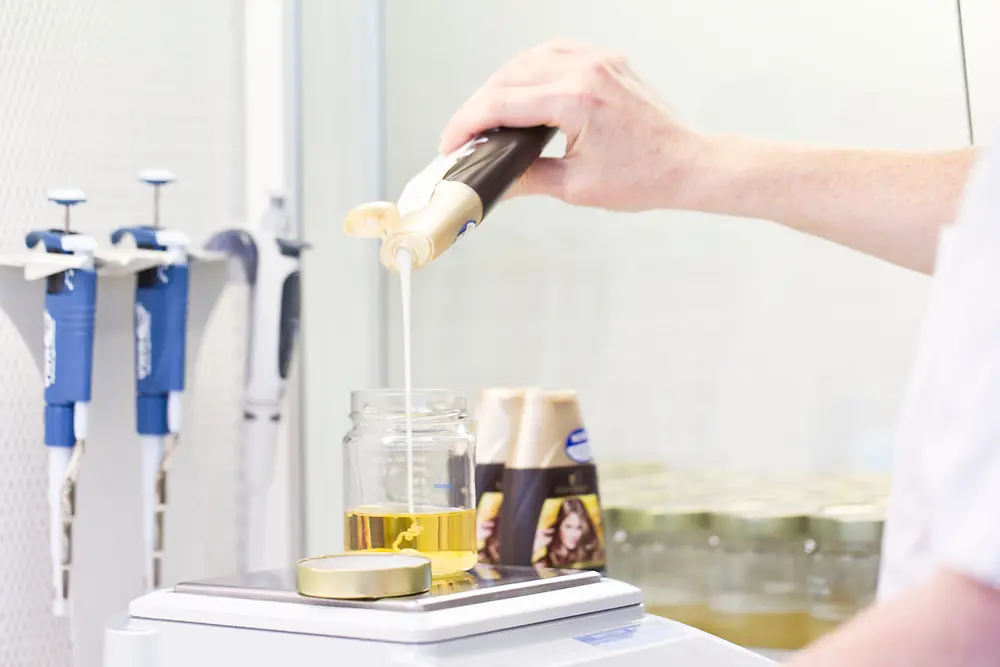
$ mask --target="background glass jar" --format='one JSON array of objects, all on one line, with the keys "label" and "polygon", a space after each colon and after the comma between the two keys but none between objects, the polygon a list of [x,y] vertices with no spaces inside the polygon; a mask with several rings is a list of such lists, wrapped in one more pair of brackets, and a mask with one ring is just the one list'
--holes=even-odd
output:
[{"label": "background glass jar", "polygon": [[808,601],[806,586],[806,513],[783,503],[757,501],[738,504],[713,513],[710,522],[714,546],[709,581],[709,631],[734,643],[748,647],[770,649],[798,649],[805,645]]},{"label": "background glass jar", "polygon": [[642,551],[652,540],[651,530],[652,524],[650,515],[643,508],[619,504],[611,507],[606,506],[604,511],[605,519],[608,528],[606,573],[610,576],[644,589],[645,581],[644,564]]},{"label": "background glass jar", "polygon": [[808,630],[809,640],[813,641],[842,624],[872,602],[877,589],[884,518],[884,510],[878,505],[867,503],[833,505],[823,508],[809,518],[809,532],[815,544],[809,563],[809,609]]},{"label": "background glass jar", "polygon": [[413,390],[412,395],[412,443],[408,441],[405,396],[402,390],[366,390],[351,393],[353,427],[344,437],[345,551],[380,551],[417,552],[431,559],[434,576],[458,574],[471,569],[477,561],[475,526],[474,456],[475,440],[468,428],[467,397],[460,392],[445,390]]},{"label": "background glass jar", "polygon": [[670,503],[651,508],[649,512],[651,531],[650,537],[642,547],[641,566],[643,574],[641,586],[646,607],[649,613],[665,617],[702,629],[708,629],[707,589],[710,557],[708,527],[709,513],[701,507],[674,503]]}]

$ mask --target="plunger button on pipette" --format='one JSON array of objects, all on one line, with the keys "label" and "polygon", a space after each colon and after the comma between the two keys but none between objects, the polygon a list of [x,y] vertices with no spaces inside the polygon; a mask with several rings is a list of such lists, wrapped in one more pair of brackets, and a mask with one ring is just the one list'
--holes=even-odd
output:
[{"label": "plunger button on pipette", "polygon": [[85,193],[81,190],[75,189],[62,189],[50,191],[46,197],[53,202],[67,207],[86,202],[87,200]]},{"label": "plunger button on pipette", "polygon": [[141,181],[154,187],[154,200],[153,223],[153,227],[159,227],[159,196],[161,186],[167,185],[176,181],[176,176],[168,170],[164,169],[146,169],[139,172],[138,177]]},{"label": "plunger button on pipette", "polygon": [[160,186],[169,184],[176,181],[176,176],[168,170],[164,169],[144,169],[138,173],[139,180],[153,186]]},{"label": "plunger button on pipette", "polygon": [[64,228],[65,233],[70,231],[70,208],[75,205],[88,201],[85,194],[82,190],[74,189],[62,189],[50,191],[47,196],[48,200],[65,207]]}]

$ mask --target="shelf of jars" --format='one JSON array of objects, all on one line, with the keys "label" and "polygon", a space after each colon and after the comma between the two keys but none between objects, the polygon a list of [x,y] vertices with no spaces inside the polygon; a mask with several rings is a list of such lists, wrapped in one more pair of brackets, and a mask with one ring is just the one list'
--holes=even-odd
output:
[{"label": "shelf of jars", "polygon": [[649,613],[670,617],[749,648],[786,651],[800,649],[848,620],[873,600],[878,578],[881,540],[889,487],[888,478],[872,476],[782,477],[743,477],[719,471],[670,471],[650,463],[599,466],[602,503],[605,511],[608,574],[642,588]]}]

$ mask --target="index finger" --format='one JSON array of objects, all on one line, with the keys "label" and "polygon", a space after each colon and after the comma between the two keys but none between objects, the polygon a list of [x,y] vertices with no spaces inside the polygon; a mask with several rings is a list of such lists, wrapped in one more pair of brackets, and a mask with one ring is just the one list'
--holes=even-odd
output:
[{"label": "index finger", "polygon": [[448,123],[442,133],[439,149],[442,153],[449,153],[483,132],[499,127],[531,127],[543,125],[567,131],[568,119],[566,113],[568,97],[554,83],[534,86],[504,87],[481,92],[460,108]]},{"label": "index finger", "polygon": [[[481,132],[503,126],[522,127],[545,124],[555,116],[555,109],[541,109],[542,97],[552,96],[560,83],[564,85],[578,58],[577,53],[556,43],[520,53],[498,70],[456,111],[443,130],[439,149],[444,154],[458,148]],[[528,91],[519,91],[522,87]]]}]

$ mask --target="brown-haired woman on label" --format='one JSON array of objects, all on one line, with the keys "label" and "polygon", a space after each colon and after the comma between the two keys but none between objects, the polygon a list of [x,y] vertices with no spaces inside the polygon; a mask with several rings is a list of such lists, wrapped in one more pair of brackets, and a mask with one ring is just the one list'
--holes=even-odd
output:
[{"label": "brown-haired woman on label", "polygon": [[565,498],[562,503],[555,520],[551,527],[539,531],[536,537],[535,551],[545,548],[545,555],[535,562],[535,567],[558,568],[570,568],[604,560],[603,550],[594,524],[583,502],[578,498]]}]

